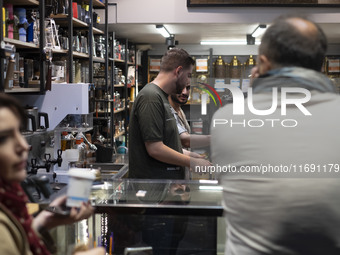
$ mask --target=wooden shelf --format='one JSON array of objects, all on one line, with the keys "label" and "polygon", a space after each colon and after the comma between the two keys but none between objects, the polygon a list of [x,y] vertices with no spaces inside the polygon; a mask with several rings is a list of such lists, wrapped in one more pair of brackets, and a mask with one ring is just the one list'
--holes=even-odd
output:
[{"label": "wooden shelf", "polygon": [[[68,22],[67,17],[68,19],[68,14],[55,14],[57,15],[52,14],[51,17],[51,18],[55,19],[56,23],[60,25],[67,26],[68,26]],[[76,18],[72,17],[73,25],[75,27],[84,27],[84,28],[88,27],[88,24]]]},{"label": "wooden shelf", "polygon": [[120,59],[114,59],[113,61],[120,63],[125,63],[125,61]]},{"label": "wooden shelf", "polygon": [[[105,3],[102,2],[98,0],[94,0],[92,1],[93,3],[93,7],[100,7],[104,8],[105,7]],[[83,2],[88,3],[89,3],[89,0],[86,0]]]},{"label": "wooden shelf", "polygon": [[115,114],[121,112],[125,110],[124,106],[123,108],[120,108],[114,111]]},{"label": "wooden shelf", "polygon": [[105,63],[105,59],[103,58],[97,57],[93,57],[93,61],[96,62],[101,63]]},{"label": "wooden shelf", "polygon": [[105,7],[105,4],[102,2],[98,0],[93,0],[93,6],[96,7]]},{"label": "wooden shelf", "polygon": [[37,6],[39,5],[39,1],[35,0],[5,0],[4,3],[10,3],[14,5],[19,5],[30,6],[34,5]]},{"label": "wooden shelf", "polygon": [[4,92],[7,93],[35,93],[40,92],[40,88],[20,88],[20,87],[18,88],[14,87],[16,88],[9,89],[5,89]]},{"label": "wooden shelf", "polygon": [[116,135],[114,137],[115,139],[125,134],[125,131],[122,131],[120,132]]},{"label": "wooden shelf", "polygon": [[73,52],[73,56],[79,58],[89,58],[89,55],[87,54],[74,51]]},{"label": "wooden shelf", "polygon": [[[114,62],[121,63],[125,63],[125,60],[119,59],[114,59],[112,60],[112,58],[109,59],[112,61],[116,61]],[[135,65],[135,63],[131,62],[127,62],[128,65]]]},{"label": "wooden shelf", "polygon": [[125,85],[123,84],[115,84],[114,87],[116,88],[121,87],[125,87]]},{"label": "wooden shelf", "polygon": [[104,31],[101,30],[97,28],[93,27],[93,33],[98,35],[99,34],[100,35],[104,35]]},{"label": "wooden shelf", "polygon": [[7,38],[5,36],[4,41],[11,44],[12,44],[16,46],[16,48],[27,49],[38,49],[39,47],[33,43],[25,42],[19,40]]},{"label": "wooden shelf", "polygon": [[68,50],[58,49],[52,49],[52,52],[55,54],[67,54],[68,52]]},{"label": "wooden shelf", "polygon": [[105,99],[94,99],[95,102],[114,102],[114,100],[110,99],[111,100]]},{"label": "wooden shelf", "polygon": [[[138,87],[143,86],[142,84],[138,84]],[[129,87],[136,87],[136,85],[132,85]]]}]

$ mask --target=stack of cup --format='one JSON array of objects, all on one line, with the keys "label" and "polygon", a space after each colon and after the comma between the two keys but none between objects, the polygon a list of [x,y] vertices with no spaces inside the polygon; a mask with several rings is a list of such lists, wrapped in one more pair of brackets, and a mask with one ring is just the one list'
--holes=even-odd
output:
[{"label": "stack of cup", "polygon": [[95,180],[95,174],[88,169],[84,168],[71,168],[68,173],[69,178],[67,192],[67,197],[66,206],[71,207],[80,207],[84,201],[86,203],[89,199],[91,191],[93,181]]}]

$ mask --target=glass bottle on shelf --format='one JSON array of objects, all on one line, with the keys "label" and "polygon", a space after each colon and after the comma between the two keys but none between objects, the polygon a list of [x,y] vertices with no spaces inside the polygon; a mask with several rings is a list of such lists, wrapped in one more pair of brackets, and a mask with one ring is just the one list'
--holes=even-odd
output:
[{"label": "glass bottle on shelf", "polygon": [[76,137],[75,148],[76,149],[78,150],[78,156],[79,154],[78,162],[82,165],[84,165],[84,162],[86,162],[86,144],[82,141],[84,141],[82,132],[79,132]]},{"label": "glass bottle on shelf", "polygon": [[70,133],[70,135],[67,131],[63,131],[62,133],[61,142],[61,150],[64,151],[68,149],[70,149],[74,148],[74,140],[75,140],[74,136]]},{"label": "glass bottle on shelf", "polygon": [[97,125],[93,127],[92,143],[95,144],[104,144],[105,138],[100,132],[99,128],[101,127]]}]

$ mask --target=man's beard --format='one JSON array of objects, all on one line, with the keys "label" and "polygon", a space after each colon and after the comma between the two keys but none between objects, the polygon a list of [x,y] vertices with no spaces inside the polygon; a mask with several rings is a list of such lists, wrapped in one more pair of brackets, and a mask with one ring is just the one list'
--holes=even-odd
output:
[{"label": "man's beard", "polygon": [[185,102],[181,101],[177,98],[177,95],[171,95],[172,102],[173,100],[174,102],[179,104],[182,105],[186,104],[188,100],[188,97],[185,96],[186,98]]},{"label": "man's beard", "polygon": [[182,85],[180,81],[177,80],[176,83],[176,90],[175,94],[181,94],[185,86]]}]

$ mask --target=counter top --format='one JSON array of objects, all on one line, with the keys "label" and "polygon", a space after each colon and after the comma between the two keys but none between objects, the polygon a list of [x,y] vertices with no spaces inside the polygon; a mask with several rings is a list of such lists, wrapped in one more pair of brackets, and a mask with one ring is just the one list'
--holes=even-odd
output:
[{"label": "counter top", "polygon": [[115,180],[106,181],[100,185],[94,185],[93,187],[91,200],[96,209],[96,213],[105,213],[110,212],[119,213],[142,214],[157,214],[180,215],[189,215],[222,216],[223,210],[221,203],[222,199],[222,187],[217,184],[217,181],[201,180],[194,181],[172,180],[153,180],[127,179]]}]

